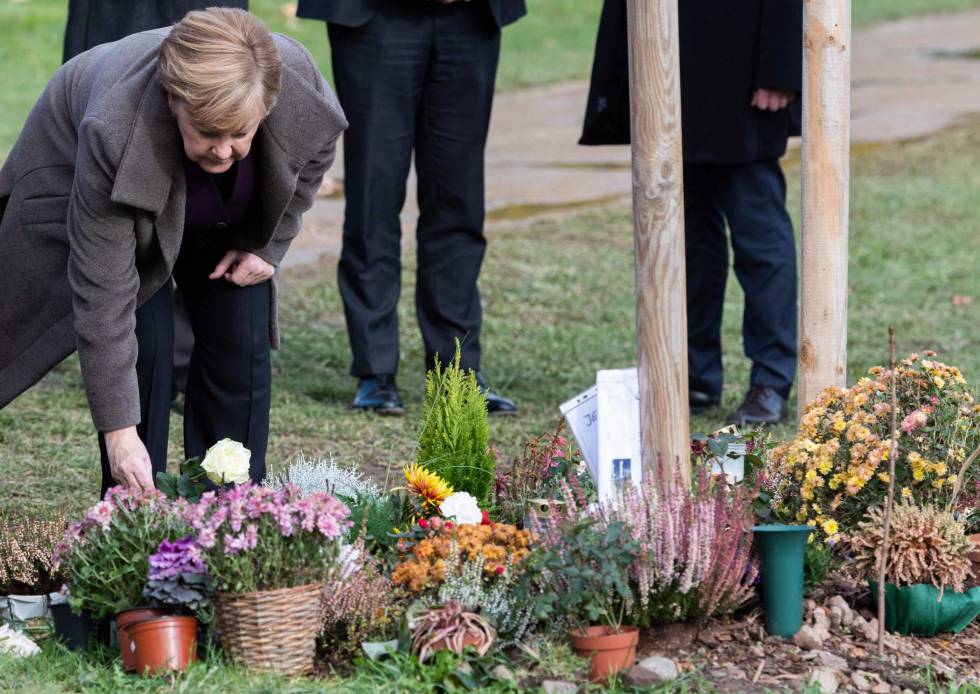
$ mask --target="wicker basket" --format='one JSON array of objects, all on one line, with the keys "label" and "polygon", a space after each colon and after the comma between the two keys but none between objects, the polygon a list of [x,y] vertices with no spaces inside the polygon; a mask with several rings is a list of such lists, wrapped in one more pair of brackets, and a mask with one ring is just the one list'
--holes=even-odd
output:
[{"label": "wicker basket", "polygon": [[222,647],[229,657],[252,670],[297,675],[306,674],[313,669],[315,642],[321,623],[319,619],[323,586],[319,583],[291,588],[249,593],[216,593],[214,607],[214,619]]}]

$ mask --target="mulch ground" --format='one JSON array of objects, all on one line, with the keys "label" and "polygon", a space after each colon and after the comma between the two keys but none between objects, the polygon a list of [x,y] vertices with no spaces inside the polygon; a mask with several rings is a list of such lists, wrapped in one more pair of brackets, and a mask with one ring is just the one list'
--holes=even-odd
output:
[{"label": "mulch ground", "polygon": [[961,683],[980,683],[980,624],[975,622],[960,633],[924,638],[886,634],[884,657],[878,657],[872,596],[869,591],[839,580],[806,601],[804,623],[812,626],[827,621],[831,610],[828,604],[844,598],[851,610],[853,620],[848,627],[835,618],[818,645],[810,643],[802,647],[791,640],[765,634],[763,613],[757,603],[730,619],[712,621],[702,627],[690,624],[667,625],[644,631],[638,652],[638,661],[652,654],[673,658],[681,671],[696,669],[722,692],[758,693],[804,689],[817,669],[829,670],[838,683],[840,691],[868,691],[883,694],[927,691],[926,672],[932,673],[933,684]]}]

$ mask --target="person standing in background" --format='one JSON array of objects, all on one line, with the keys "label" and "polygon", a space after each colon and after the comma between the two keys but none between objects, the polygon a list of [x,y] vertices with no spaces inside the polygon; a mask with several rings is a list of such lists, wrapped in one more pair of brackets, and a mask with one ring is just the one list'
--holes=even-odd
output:
[{"label": "person standing in background", "polygon": [[66,62],[77,55],[97,45],[118,40],[131,34],[172,25],[180,20],[190,11],[214,6],[238,8],[248,10],[248,0],[69,0],[62,62]]},{"label": "person standing in background", "polygon": [[[779,163],[790,135],[799,134],[799,95],[802,89],[802,0],[686,0],[678,5],[681,85],[690,408],[696,414],[720,404],[723,378],[721,334],[723,304],[729,267],[726,222],[734,251],[734,271],[744,291],[743,345],[752,363],[748,393],[727,422],[741,425],[780,422],[788,417],[787,399],[794,380],[797,360],[797,276],[794,231],[785,205],[786,183]],[[603,10],[581,145],[629,144],[628,65],[625,0],[606,0]]]},{"label": "person standing in background", "polygon": [[[132,34],[171,25],[181,20],[189,11],[215,7],[228,7],[248,10],[248,0],[69,0],[63,51],[63,63],[99,44],[116,41]],[[175,408],[183,413],[183,397],[186,387],[194,338],[189,315],[179,288],[174,287],[174,346],[173,393]]]},{"label": "person standing in background", "polygon": [[489,390],[480,371],[482,310],[477,281],[485,250],[484,155],[500,48],[501,28],[525,15],[525,0],[299,0],[296,16],[327,21],[336,91],[351,126],[344,136],[345,218],[338,276],[353,357],[352,374],[360,380],[353,406],[399,416],[405,411],[395,381],[399,355],[397,308],[401,277],[401,213],[413,151],[418,182],[416,309],[429,369],[437,357],[446,362],[455,354],[455,339],[461,342],[461,367],[475,370],[492,414],[515,414],[515,403]]}]

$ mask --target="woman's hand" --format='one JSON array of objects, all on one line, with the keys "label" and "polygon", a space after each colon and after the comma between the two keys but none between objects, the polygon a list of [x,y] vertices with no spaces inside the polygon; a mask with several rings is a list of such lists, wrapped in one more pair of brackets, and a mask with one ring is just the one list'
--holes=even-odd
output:
[{"label": "woman's hand", "polygon": [[111,474],[116,482],[128,488],[147,491],[154,488],[151,462],[145,446],[139,437],[135,427],[127,428],[103,433],[105,441]]},{"label": "woman's hand", "polygon": [[794,98],[794,93],[789,91],[772,89],[765,89],[761,88],[755,90],[750,105],[761,110],[776,111],[784,109]]},{"label": "woman's hand", "polygon": [[209,275],[209,279],[218,279],[223,277],[227,281],[242,287],[254,285],[266,281],[274,275],[275,267],[258,256],[252,253],[235,249],[227,251],[213,272]]}]

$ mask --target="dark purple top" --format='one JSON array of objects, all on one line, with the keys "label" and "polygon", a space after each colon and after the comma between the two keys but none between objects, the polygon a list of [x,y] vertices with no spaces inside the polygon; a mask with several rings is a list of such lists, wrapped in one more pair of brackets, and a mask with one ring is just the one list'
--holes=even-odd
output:
[{"label": "dark purple top", "polygon": [[[259,199],[254,151],[238,162],[225,174],[215,175],[209,174],[185,156],[183,160],[186,184],[184,235],[185,242],[202,240],[209,232],[230,229],[247,234],[247,227],[258,220]],[[227,197],[221,195],[225,180],[220,188],[217,179],[219,175],[223,178],[234,176],[233,185],[227,185],[230,192]]]}]

